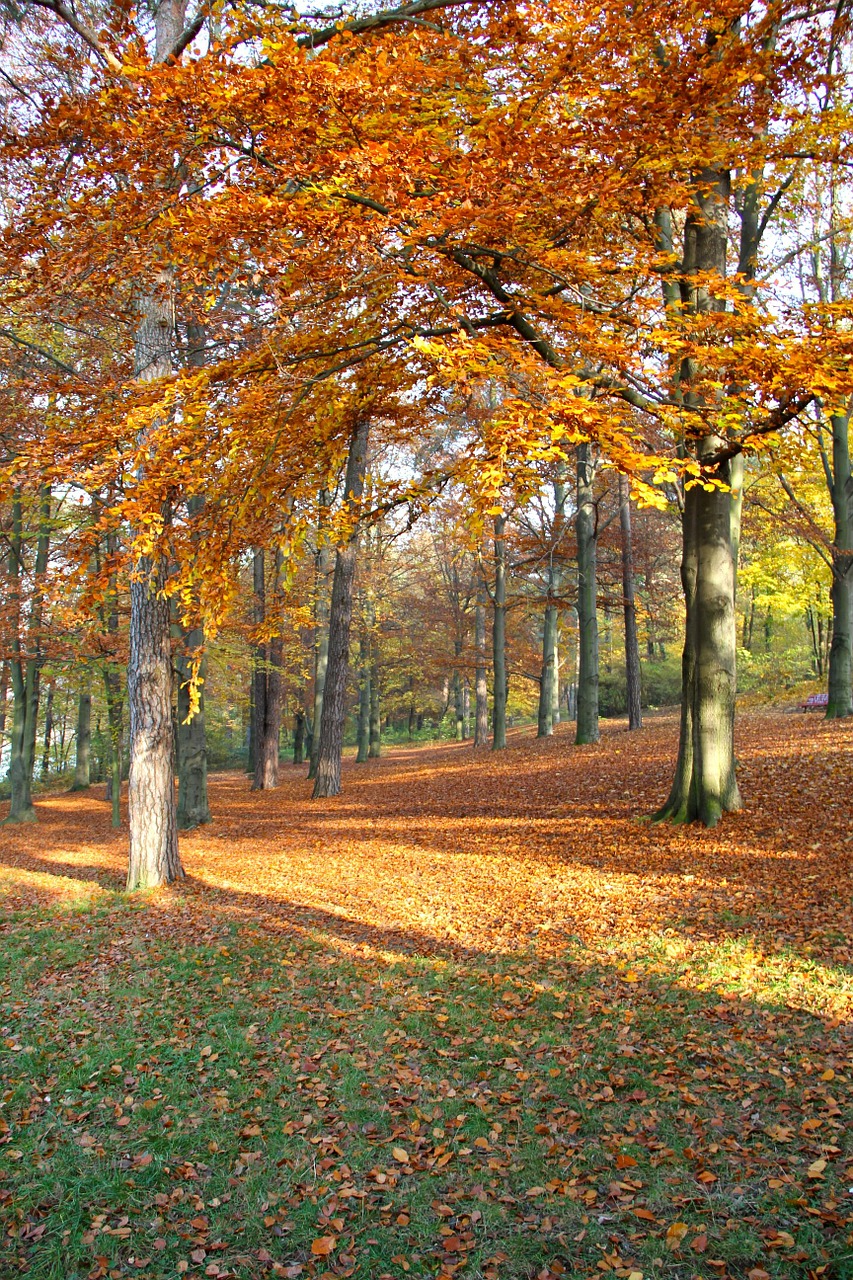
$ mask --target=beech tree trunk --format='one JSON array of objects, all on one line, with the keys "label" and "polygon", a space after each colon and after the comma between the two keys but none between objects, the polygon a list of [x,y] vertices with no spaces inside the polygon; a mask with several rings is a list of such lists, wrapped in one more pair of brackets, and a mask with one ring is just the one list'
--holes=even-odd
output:
[{"label": "beech tree trunk", "polygon": [[485,591],[482,583],[479,584],[475,608],[475,643],[476,657],[475,680],[475,718],[474,747],[486,744],[488,736],[488,697],[486,647],[486,624]]},{"label": "beech tree trunk", "polygon": [[505,536],[506,516],[496,515],[494,522],[494,551],[495,581],[493,601],[493,704],[492,749],[497,750],[506,748],[506,715],[508,687],[506,661],[506,549]]},{"label": "beech tree trunk", "polygon": [[[333,797],[340,792],[340,777],[344,727],[346,715],[346,690],[349,662],[349,650],[357,553],[358,521],[357,517],[345,543],[337,549],[329,622],[329,638],[328,659],[319,736],[319,746],[313,798]],[[345,479],[345,501],[357,516],[363,491],[369,430],[369,423],[366,419],[357,423],[351,439]]]},{"label": "beech tree trunk", "polygon": [[[282,654],[282,642],[280,636],[273,636],[269,641],[257,643],[254,654],[252,739],[253,743],[253,790],[275,789],[279,784],[279,764],[282,706],[281,670]],[[266,569],[265,553],[261,549],[254,551],[253,576],[255,599],[254,613],[256,626],[262,626],[267,618]],[[282,555],[278,552],[275,559],[271,587],[272,599],[277,597]]]},{"label": "beech tree trunk", "polygon": [[[134,563],[131,583],[130,658],[128,669],[128,700],[130,715],[130,764],[128,794],[130,839],[127,891],[160,886],[184,876],[178,850],[175,791],[173,773],[174,738],[172,712],[171,621],[169,603],[164,597],[167,570],[163,560],[142,556]],[[152,382],[172,376],[172,346],[175,326],[171,271],[166,267],[158,272],[149,291],[141,293],[135,355],[135,375],[142,382]],[[155,61],[165,61],[183,29],[187,0],[160,0],[155,19]]]},{"label": "beech tree trunk", "polygon": [[362,637],[360,648],[360,665],[359,698],[357,733],[357,763],[364,763],[369,759],[370,737],[371,680],[371,663],[370,644],[366,637]]},{"label": "beech tree trunk", "polygon": [[331,498],[329,491],[324,489],[320,492],[318,506],[318,546],[315,561],[315,634],[315,665],[313,723],[308,778],[316,777],[319,748],[319,742],[325,684],[328,664],[329,642],[329,576],[332,563],[332,552],[325,540],[325,530]]},{"label": "beech tree trunk", "polygon": [[369,753],[369,758],[381,758],[381,697],[379,657],[376,644],[372,645],[373,657],[371,669],[370,696]]},{"label": "beech tree trunk", "polygon": [[203,661],[200,669],[201,683],[198,706],[192,718],[188,720],[191,709],[189,683],[192,675],[193,655],[203,644],[203,631],[199,628],[185,632],[184,642],[187,652],[175,659],[178,679],[177,700],[177,745],[178,793],[176,819],[179,830],[189,830],[211,821],[208,798],[207,777],[207,755],[204,698],[204,685],[205,665]]},{"label": "beech tree trunk", "polygon": [[[696,457],[711,481],[721,481],[728,489],[694,484],[686,490],[682,523],[682,577],[686,614],[685,641],[682,663],[682,706],[678,757],[670,796],[654,818],[680,822],[700,821],[713,828],[724,812],[738,809],[741,803],[735,773],[734,736],[736,680],[736,630],[735,599],[743,468],[742,458],[714,462],[726,441],[711,431],[696,444]],[[695,206],[685,221],[681,304],[685,314],[701,314],[725,308],[725,301],[712,295],[707,279],[725,276],[728,240],[727,209],[730,187],[729,174],[711,169],[701,175],[694,196]],[[700,371],[694,357],[684,360],[678,376],[686,404],[702,409],[702,402],[692,387]],[[742,267],[755,247],[745,231],[747,246],[741,250]]]},{"label": "beech tree trunk", "polygon": [[577,599],[579,660],[576,744],[598,743],[599,739],[599,642],[597,612],[596,519],[593,488],[594,468],[591,445],[587,442],[577,446],[577,508],[576,521],[578,586]]},{"label": "beech tree trunk", "polygon": [[553,720],[557,631],[558,621],[558,611],[555,604],[550,603],[545,606],[543,621],[542,662],[538,708],[537,737],[550,736],[553,732]]},{"label": "beech tree trunk", "polygon": [[91,693],[88,689],[79,693],[77,721],[75,740],[75,772],[71,790],[76,791],[87,789],[90,785],[91,775],[91,710],[92,702]]},{"label": "beech tree trunk", "polygon": [[53,708],[55,685],[52,679],[48,686],[48,692],[45,704],[45,718],[41,775],[43,777],[47,776],[50,770],[50,754],[54,723]]},{"label": "beech tree trunk", "polygon": [[[453,688],[455,719],[455,736],[457,741],[462,741],[465,736],[464,722],[465,718],[464,709],[464,695],[462,678],[458,665],[453,674]],[[457,636],[454,643],[454,650],[457,663],[461,656],[463,647],[463,640]]]},{"label": "beech tree trunk", "polygon": [[24,558],[24,530],[23,501],[19,490],[15,491],[12,502],[12,530],[9,546],[8,570],[11,587],[11,602],[14,610],[12,652],[10,663],[13,705],[9,776],[11,791],[10,813],[5,821],[11,824],[36,822],[36,815],[32,801],[32,787],[36,748],[36,739],[42,657],[43,591],[49,551],[51,500],[49,486],[42,486],[39,508],[39,521],[28,619],[23,627],[22,577]]},{"label": "beech tree trunk", "polygon": [[306,719],[305,714],[302,710],[298,710],[295,714],[295,718],[293,752],[293,761],[294,765],[300,765],[304,762],[305,744],[305,737]]},{"label": "beech tree trunk", "polygon": [[621,550],[627,695],[629,731],[642,727],[640,658],[636,616],[635,589],[629,487],[626,478],[620,474],[618,479],[621,535]]},{"label": "beech tree trunk", "polygon": [[831,416],[832,436],[832,455],[830,491],[834,515],[834,528],[831,596],[832,610],[832,638],[829,655],[827,718],[834,719],[853,715],[853,587],[853,482],[849,444],[849,419],[847,414],[835,414]]}]

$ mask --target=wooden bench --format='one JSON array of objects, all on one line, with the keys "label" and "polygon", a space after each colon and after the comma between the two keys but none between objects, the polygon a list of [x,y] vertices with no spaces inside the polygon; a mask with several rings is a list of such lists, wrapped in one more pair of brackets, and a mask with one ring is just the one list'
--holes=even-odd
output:
[{"label": "wooden bench", "polygon": [[805,701],[800,704],[800,710],[804,711],[817,710],[824,710],[828,707],[829,696],[826,692],[810,694]]}]

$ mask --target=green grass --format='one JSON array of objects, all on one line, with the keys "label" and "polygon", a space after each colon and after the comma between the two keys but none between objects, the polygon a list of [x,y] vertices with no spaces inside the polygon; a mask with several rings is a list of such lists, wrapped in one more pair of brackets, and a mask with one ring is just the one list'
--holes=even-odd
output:
[{"label": "green grass", "polygon": [[[169,919],[119,899],[97,910],[23,915],[7,920],[0,962],[0,1058],[4,1080],[0,1156],[0,1275],[55,1280],[224,1276],[484,1277],[519,1280],[541,1276],[746,1277],[757,1270],[780,1280],[853,1278],[849,1051],[844,1026],[789,1003],[814,962],[783,955],[764,984],[724,999],[719,988],[751,963],[748,939],[685,958],[662,943],[642,956],[605,962],[578,949],[559,961],[534,958],[392,959],[342,952],[324,934],[305,941],[214,920],[200,937],[188,917]],[[311,1253],[312,1242],[332,1242],[330,1254]],[[832,972],[814,980],[845,983],[845,975]]]}]

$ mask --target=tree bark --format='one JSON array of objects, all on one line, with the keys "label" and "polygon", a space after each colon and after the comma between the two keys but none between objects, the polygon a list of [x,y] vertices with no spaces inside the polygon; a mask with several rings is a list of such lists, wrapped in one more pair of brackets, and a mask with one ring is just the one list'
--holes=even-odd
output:
[{"label": "tree bark", "polygon": [[832,637],[829,658],[827,718],[832,719],[853,715],[853,594],[853,482],[849,444],[849,419],[847,414],[833,414],[831,418],[832,434],[831,496],[834,515],[834,528],[831,596],[832,610]]},{"label": "tree bark", "polygon": [[598,743],[599,739],[599,644],[597,614],[596,521],[593,489],[594,469],[591,445],[587,442],[577,446],[577,511],[576,518],[578,589],[577,596],[579,665],[576,744]]},{"label": "tree bark", "polygon": [[364,763],[369,759],[370,739],[371,679],[371,657],[369,640],[363,635],[360,646],[360,665],[359,698],[357,737],[357,763]]},{"label": "tree bark", "polygon": [[[279,784],[279,762],[282,708],[281,672],[282,654],[282,642],[280,636],[273,635],[270,640],[257,643],[254,654],[252,735],[253,741],[253,790],[275,789]],[[267,620],[266,559],[263,550],[257,549],[253,557],[254,617],[256,627],[262,627]],[[281,552],[276,553],[270,591],[274,600],[277,596],[281,565]]]},{"label": "tree bark", "polygon": [[381,757],[381,698],[380,669],[378,647],[375,642],[372,646],[372,659],[370,691],[369,754],[369,758],[377,759]]},{"label": "tree bark", "polygon": [[479,583],[475,608],[475,644],[476,656],[475,679],[475,718],[474,747],[486,744],[488,736],[488,690],[487,681],[485,585]]},{"label": "tree bark", "polygon": [[308,778],[316,777],[323,703],[329,651],[329,592],[328,583],[332,560],[331,550],[325,540],[325,530],[331,498],[329,491],[324,489],[320,492],[318,506],[318,544],[315,562],[315,629],[316,633],[313,725]]},{"label": "tree bark", "polygon": [[92,703],[91,692],[87,689],[79,693],[78,703],[77,725],[75,739],[75,772],[71,791],[85,790],[89,787],[91,778],[91,709]]},{"label": "tree bark", "polygon": [[50,532],[51,500],[49,487],[43,484],[40,497],[38,530],[32,589],[23,647],[21,642],[22,614],[22,578],[24,558],[23,503],[20,491],[16,490],[12,503],[12,533],[8,560],[12,602],[15,613],[12,654],[10,664],[13,698],[13,711],[9,776],[11,789],[10,813],[5,821],[11,824],[36,822],[36,816],[32,800],[32,787],[36,748],[36,739],[43,640],[42,631],[45,574],[47,570]]},{"label": "tree bark", "polygon": [[[130,767],[128,792],[130,843],[127,890],[155,887],[184,876],[178,850],[173,758],[171,630],[170,607],[165,597],[166,565],[161,557],[140,556],[135,563],[131,580],[130,657],[128,668],[128,700],[130,715]],[[153,290],[140,295],[134,371],[139,381],[152,382],[172,375],[172,346],[175,325],[171,270],[163,267],[156,276]],[[161,0],[155,15],[155,61],[165,61],[183,29],[186,0]]]},{"label": "tree bark", "polygon": [[620,473],[618,482],[619,492],[623,597],[627,694],[629,731],[642,727],[640,658],[636,616],[635,588],[629,486],[625,477]]},{"label": "tree bark", "polygon": [[553,732],[553,719],[557,630],[558,620],[558,611],[555,603],[548,603],[545,608],[543,619],[542,661],[538,707],[537,737],[551,736]]},{"label": "tree bark", "polygon": [[295,715],[294,737],[293,750],[293,765],[300,765],[304,762],[305,744],[305,737],[306,719],[304,711],[298,709]]},{"label": "tree bark", "polygon": [[330,797],[340,793],[340,777],[344,727],[346,715],[346,689],[349,661],[349,649],[359,526],[358,517],[364,482],[370,421],[365,419],[357,423],[351,438],[345,480],[345,502],[356,518],[344,544],[337,549],[329,622],[329,647],[313,799]]},{"label": "tree bark", "polygon": [[55,690],[55,682],[51,680],[48,686],[48,692],[45,704],[45,718],[41,775],[43,779],[50,773],[50,754],[54,723],[53,707]]},{"label": "tree bark", "polygon": [[506,546],[505,537],[506,517],[502,513],[494,519],[494,552],[495,582],[493,600],[493,704],[492,749],[497,750],[506,748],[506,716],[508,687],[506,661]]}]

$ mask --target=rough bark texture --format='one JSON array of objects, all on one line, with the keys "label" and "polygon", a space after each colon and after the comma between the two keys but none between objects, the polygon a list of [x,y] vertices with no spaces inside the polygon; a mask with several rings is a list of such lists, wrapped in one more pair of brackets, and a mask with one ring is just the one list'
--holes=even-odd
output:
[{"label": "rough bark texture", "polygon": [[591,444],[583,443],[577,447],[577,510],[576,519],[578,590],[577,596],[579,663],[576,744],[596,743],[599,739],[599,643],[597,613],[596,520],[593,489],[594,469]]},{"label": "rough bark texture", "polygon": [[184,876],[178,852],[172,753],[170,614],[168,602],[162,596],[164,569],[156,571],[144,563],[138,578],[131,582],[131,619],[128,694],[130,713],[131,756],[128,793],[130,817],[130,854],[127,882],[128,891],[159,886]]},{"label": "rough bark texture", "polygon": [[357,424],[351,438],[345,483],[345,500],[357,517],[346,542],[337,549],[329,623],[329,649],[319,737],[319,746],[313,798],[336,796],[340,790],[340,776],[344,726],[346,714],[346,689],[349,661],[350,632],[353,608],[353,593],[357,555],[358,513],[365,477],[369,422],[365,420]]},{"label": "rough bark texture", "polygon": [[625,476],[619,475],[619,492],[624,623],[626,675],[629,731],[642,727],[641,692],[641,670],[636,615],[634,571],[629,486]]},{"label": "rough bark texture", "polygon": [[75,737],[75,771],[71,791],[88,789],[91,779],[91,712],[92,700],[90,691],[86,690],[79,694],[76,732]]},{"label": "rough bark texture", "polygon": [[498,514],[494,522],[494,556],[495,580],[493,602],[493,705],[492,750],[506,748],[507,673],[506,664],[506,550],[505,535],[506,517]]},{"label": "rough bark texture", "polygon": [[853,715],[853,600],[853,483],[849,445],[849,420],[847,415],[836,414],[831,417],[832,435],[832,458],[830,491],[834,515],[834,527],[831,597],[833,616],[832,640],[829,655],[827,718],[838,718]]},{"label": "rough bark texture", "polygon": [[[130,657],[128,668],[128,699],[130,714],[130,766],[128,791],[130,844],[127,890],[155,887],[183,876],[178,850],[173,760],[172,681],[170,609],[163,595],[167,570],[162,561],[138,557],[131,580]],[[138,300],[139,321],[136,334],[135,373],[139,381],[152,382],[172,374],[172,347],[175,323],[170,270],[163,267],[152,282],[153,288],[140,292]],[[155,61],[165,60],[183,29],[186,0],[161,0],[156,13]]]},{"label": "rough bark texture", "polygon": [[475,714],[474,747],[484,745],[488,737],[488,696],[487,677],[485,589],[481,582],[478,590],[475,611],[475,644],[476,656],[475,679]]}]

